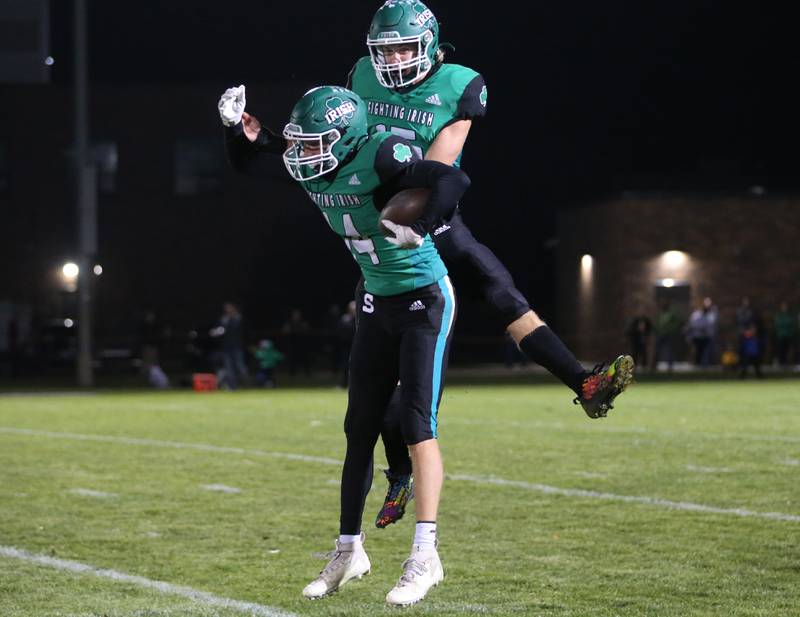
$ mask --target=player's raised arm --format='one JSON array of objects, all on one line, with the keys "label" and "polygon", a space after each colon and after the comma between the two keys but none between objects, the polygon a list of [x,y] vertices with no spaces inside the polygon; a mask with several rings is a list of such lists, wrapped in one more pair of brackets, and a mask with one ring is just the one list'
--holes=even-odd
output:
[{"label": "player's raised arm", "polygon": [[262,126],[258,119],[245,111],[246,102],[245,87],[242,85],[234,88],[228,88],[221,97],[218,104],[219,115],[225,129],[225,145],[227,157],[233,168],[242,173],[287,182],[286,174],[280,156],[286,150],[287,144],[283,137]]}]

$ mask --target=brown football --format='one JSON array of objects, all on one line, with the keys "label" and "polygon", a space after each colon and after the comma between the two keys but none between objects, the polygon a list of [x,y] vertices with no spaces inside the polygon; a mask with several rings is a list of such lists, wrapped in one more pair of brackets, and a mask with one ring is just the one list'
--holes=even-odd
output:
[{"label": "brown football", "polygon": [[394,195],[387,203],[380,213],[379,222],[380,229],[385,236],[394,236],[382,223],[386,219],[400,225],[409,226],[417,220],[422,213],[427,203],[430,193],[430,189],[424,188],[413,188],[403,190]]}]

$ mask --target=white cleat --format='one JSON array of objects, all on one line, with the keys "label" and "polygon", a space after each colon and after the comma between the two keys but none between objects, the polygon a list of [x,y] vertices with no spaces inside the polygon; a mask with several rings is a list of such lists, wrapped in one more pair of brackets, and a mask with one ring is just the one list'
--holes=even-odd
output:
[{"label": "white cleat", "polygon": [[363,576],[370,573],[371,565],[368,557],[363,547],[364,534],[361,533],[361,540],[350,543],[340,543],[336,540],[336,548],[331,559],[317,578],[306,586],[303,590],[303,596],[309,599],[318,599],[326,596],[336,591],[352,579],[359,579]]},{"label": "white cleat", "polygon": [[387,594],[386,601],[389,605],[398,606],[408,606],[416,603],[423,599],[431,588],[439,584],[444,578],[443,568],[436,549],[423,551],[414,546],[411,555],[403,564],[403,573],[395,587]]}]

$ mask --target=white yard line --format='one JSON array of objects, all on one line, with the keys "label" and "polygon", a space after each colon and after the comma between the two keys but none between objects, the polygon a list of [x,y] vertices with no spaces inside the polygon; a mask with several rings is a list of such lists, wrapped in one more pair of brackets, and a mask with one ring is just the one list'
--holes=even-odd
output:
[{"label": "white yard line", "polygon": [[90,497],[104,499],[114,498],[118,496],[117,494],[113,493],[104,492],[95,490],[83,488],[75,488],[68,491],[69,493],[77,495]]},{"label": "white yard line", "polygon": [[446,475],[447,479],[483,484],[517,488],[548,494],[572,497],[636,503],[678,510],[715,514],[730,515],[793,522],[800,522],[800,515],[796,515],[773,512],[760,512],[737,508],[722,508],[687,502],[678,502],[655,497],[622,495],[581,489],[568,489],[541,484],[509,480],[501,478],[480,476],[462,475]]},{"label": "white yard line", "polygon": [[560,422],[497,420],[486,420],[448,417],[442,420],[448,424],[459,425],[492,426],[507,426],[515,428],[534,429],[599,433],[624,434],[660,436],[674,438],[735,439],[754,441],[792,443],[800,443],[800,436],[739,433],[720,433],[697,431],[677,431],[650,429],[643,427],[622,427],[603,425],[599,422],[588,422],[581,425],[570,425]]},{"label": "white yard line", "polygon": [[329,465],[341,466],[342,462],[334,459],[288,453],[254,450],[232,447],[224,447],[198,443],[191,443],[102,435],[96,435],[23,429],[8,427],[0,427],[0,433],[49,437],[85,441],[119,443],[128,445],[175,448],[233,454],[250,455],[254,456],[278,458],[297,461],[319,463]]},{"label": "white yard line", "polygon": [[691,464],[687,464],[686,469],[693,472],[700,473],[712,474],[719,473],[731,473],[735,471],[733,468],[725,467],[716,467],[698,466]]},{"label": "white yard line", "polygon": [[225,598],[191,588],[128,574],[110,569],[102,569],[83,563],[51,557],[46,555],[36,554],[20,549],[0,545],[0,557],[5,557],[52,568],[57,570],[90,575],[157,591],[164,594],[180,596],[191,600],[199,604],[212,607],[231,609],[249,615],[260,617],[295,617],[294,613],[289,613],[273,607]]},{"label": "white yard line", "polygon": [[242,493],[241,489],[221,484],[210,484],[206,485],[201,485],[201,488],[206,491],[219,492],[231,494],[237,494]]},{"label": "white yard line", "polygon": [[[456,474],[448,474],[447,479],[468,482],[481,485],[498,485],[572,497],[608,500],[632,503],[638,503],[670,509],[793,522],[800,522],[800,515],[754,511],[738,508],[721,508],[688,502],[677,502],[649,496],[630,496],[579,489],[567,489],[542,484],[511,480],[487,476],[476,476]],[[332,459],[302,455],[216,446],[198,443],[189,443],[100,435],[89,435],[4,427],[0,427],[0,433],[16,434],[64,439],[118,443],[130,445],[200,450],[219,453],[256,455],[341,466],[343,462]]]}]

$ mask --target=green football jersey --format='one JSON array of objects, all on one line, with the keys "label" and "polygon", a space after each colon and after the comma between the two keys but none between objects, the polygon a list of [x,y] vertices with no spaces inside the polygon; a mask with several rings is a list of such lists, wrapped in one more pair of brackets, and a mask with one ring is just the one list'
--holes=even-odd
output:
[{"label": "green football jersey", "polygon": [[[457,120],[478,118],[486,114],[487,92],[483,77],[473,70],[457,64],[438,64],[419,85],[397,91],[380,86],[369,57],[360,58],[351,71],[348,80],[348,87],[361,97],[367,104],[368,122],[371,129],[390,132],[411,142],[417,154],[422,158],[436,136],[443,128]],[[460,166],[461,153],[453,164]]]},{"label": "green football jersey", "polygon": [[369,138],[352,160],[340,167],[333,180],[326,180],[324,176],[301,184],[334,232],[343,238],[364,276],[366,291],[381,296],[391,296],[411,291],[434,283],[447,274],[447,270],[437,252],[429,236],[425,237],[423,246],[413,249],[402,249],[388,242],[380,231],[378,221],[380,213],[375,207],[374,193],[384,181],[395,176],[419,158],[408,143],[390,133],[378,133]]}]

